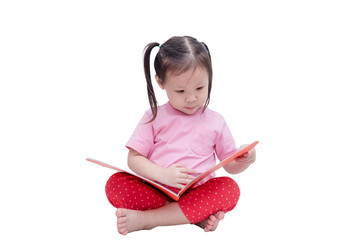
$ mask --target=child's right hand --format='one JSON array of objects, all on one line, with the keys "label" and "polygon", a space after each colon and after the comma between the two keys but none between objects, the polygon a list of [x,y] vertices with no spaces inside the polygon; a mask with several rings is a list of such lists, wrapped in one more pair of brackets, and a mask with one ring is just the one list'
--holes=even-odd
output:
[{"label": "child's right hand", "polygon": [[195,177],[189,174],[193,174],[197,173],[196,171],[186,167],[184,165],[180,164],[174,164],[167,168],[164,168],[162,172],[160,177],[161,181],[160,182],[169,186],[181,189],[186,185],[192,181]]}]

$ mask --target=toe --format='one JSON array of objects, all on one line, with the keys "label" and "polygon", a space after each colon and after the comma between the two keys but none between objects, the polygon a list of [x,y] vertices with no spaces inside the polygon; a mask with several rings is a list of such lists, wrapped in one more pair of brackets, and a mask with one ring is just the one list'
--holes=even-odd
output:
[{"label": "toe", "polygon": [[116,211],[116,216],[119,217],[117,218],[122,217],[126,215],[126,213],[125,209],[118,208]]},{"label": "toe", "polygon": [[121,228],[117,230],[119,231],[118,232],[122,235],[126,235],[128,233],[126,228]]},{"label": "toe", "polygon": [[211,215],[208,220],[209,220],[208,223],[209,224],[213,225],[214,223],[217,219],[218,218],[213,215]]},{"label": "toe", "polygon": [[225,213],[221,211],[217,213],[216,212],[215,217],[220,220],[224,219],[225,215]]},{"label": "toe", "polygon": [[127,225],[126,222],[118,222],[117,225],[118,229],[121,228],[126,228]]},{"label": "toe", "polygon": [[117,217],[117,222],[118,224],[125,223],[126,223],[126,217],[119,217],[118,219]]}]

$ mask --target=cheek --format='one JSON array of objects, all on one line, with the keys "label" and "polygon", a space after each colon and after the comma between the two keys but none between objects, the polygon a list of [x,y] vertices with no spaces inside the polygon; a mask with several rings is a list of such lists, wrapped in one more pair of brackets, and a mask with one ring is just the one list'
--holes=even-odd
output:
[{"label": "cheek", "polygon": [[178,97],[173,98],[173,102],[177,105],[179,106],[183,104],[184,100],[183,102],[183,99],[177,96]]},{"label": "cheek", "polygon": [[181,97],[177,96],[178,95],[171,93],[166,94],[168,95],[168,97],[169,101],[173,103],[174,104],[178,105],[178,104],[182,103],[182,101]]},{"label": "cheek", "polygon": [[200,99],[201,102],[205,103],[206,100],[208,96],[207,92],[203,92],[205,93],[201,94]]}]

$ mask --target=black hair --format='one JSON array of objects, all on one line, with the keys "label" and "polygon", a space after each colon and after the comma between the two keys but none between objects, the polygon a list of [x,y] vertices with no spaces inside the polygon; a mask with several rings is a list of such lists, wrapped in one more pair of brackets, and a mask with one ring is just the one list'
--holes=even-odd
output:
[{"label": "black hair", "polygon": [[208,47],[204,42],[200,42],[195,38],[188,36],[178,37],[176,36],[171,38],[161,45],[156,42],[151,43],[146,46],[144,50],[144,69],[147,86],[147,90],[149,102],[152,112],[152,118],[149,122],[153,121],[157,115],[157,107],[158,105],[153,87],[150,70],[150,58],[151,52],[154,47],[160,47],[154,61],[154,66],[156,74],[161,80],[163,85],[166,81],[166,77],[170,75],[179,75],[187,71],[192,68],[200,67],[206,70],[209,78],[208,89],[208,96],[205,102],[203,110],[204,111],[208,105],[210,100],[210,95],[212,83],[212,67],[211,56]]}]

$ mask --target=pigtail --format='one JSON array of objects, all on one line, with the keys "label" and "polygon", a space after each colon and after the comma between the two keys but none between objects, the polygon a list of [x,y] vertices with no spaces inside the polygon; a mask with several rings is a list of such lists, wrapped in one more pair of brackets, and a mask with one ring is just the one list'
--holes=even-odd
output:
[{"label": "pigtail", "polygon": [[208,97],[205,102],[203,110],[204,112],[205,110],[209,104],[210,100],[210,96],[212,85],[212,80],[213,74],[212,69],[211,56],[208,46],[203,42],[201,42],[206,49],[209,57],[210,63],[210,64],[207,69],[211,71],[208,72],[209,76],[209,80],[208,91]]},{"label": "pigtail", "polygon": [[158,105],[153,87],[151,78],[150,65],[150,58],[151,52],[153,48],[160,45],[160,44],[155,42],[147,45],[144,50],[144,54],[143,58],[144,62],[144,71],[147,84],[147,88],[148,98],[152,113],[152,118],[149,122],[153,121],[156,117],[157,115],[157,107]]}]

